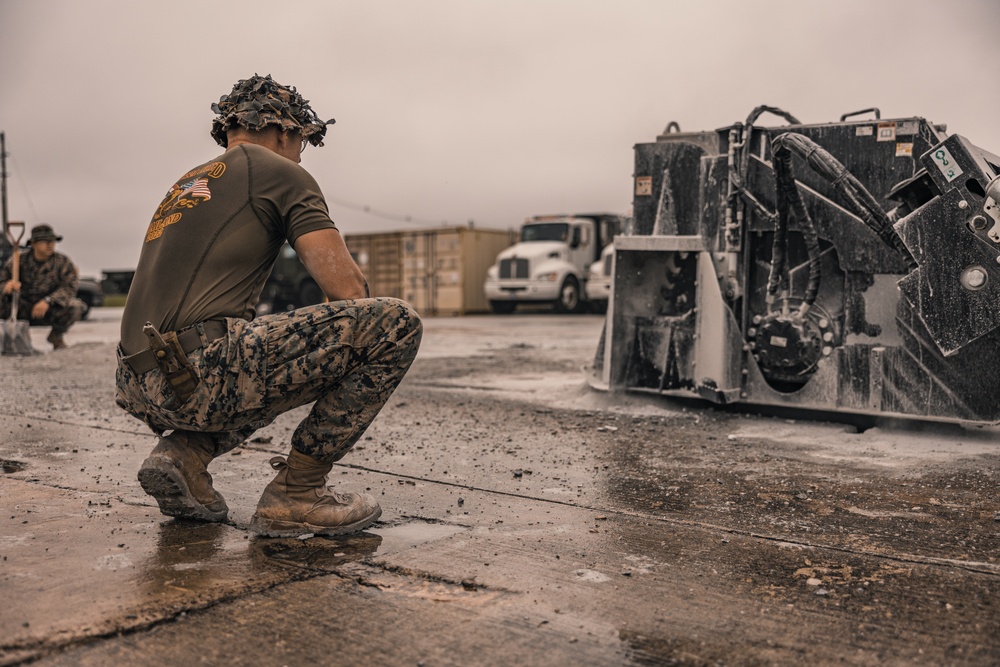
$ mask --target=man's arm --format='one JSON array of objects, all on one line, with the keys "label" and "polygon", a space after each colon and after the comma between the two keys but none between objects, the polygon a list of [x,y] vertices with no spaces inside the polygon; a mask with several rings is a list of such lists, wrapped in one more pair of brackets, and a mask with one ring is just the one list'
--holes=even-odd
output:
[{"label": "man's arm", "polygon": [[330,301],[334,301],[364,298],[368,295],[368,287],[363,274],[351,256],[338,230],[334,229],[323,229],[304,234],[295,241],[294,248],[303,264]]},{"label": "man's arm", "polygon": [[[12,276],[12,269],[13,257],[0,267],[0,288],[3,294],[7,294],[20,289],[20,281],[15,282],[11,280]],[[15,253],[19,250],[15,249]]]}]

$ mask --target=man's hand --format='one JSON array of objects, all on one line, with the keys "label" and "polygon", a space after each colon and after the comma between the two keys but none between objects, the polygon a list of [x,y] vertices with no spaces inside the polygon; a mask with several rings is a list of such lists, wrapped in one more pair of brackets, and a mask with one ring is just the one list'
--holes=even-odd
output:
[{"label": "man's hand", "polygon": [[3,294],[9,294],[15,291],[19,291],[21,287],[20,281],[10,280],[4,284],[3,289]]},{"label": "man's hand", "polygon": [[294,248],[303,264],[330,301],[365,298],[367,294],[364,275],[351,256],[339,232],[334,229],[325,229],[306,233],[296,240]]},{"label": "man's hand", "polygon": [[33,305],[31,312],[31,319],[38,320],[43,318],[49,309],[50,305],[48,301],[42,299]]}]

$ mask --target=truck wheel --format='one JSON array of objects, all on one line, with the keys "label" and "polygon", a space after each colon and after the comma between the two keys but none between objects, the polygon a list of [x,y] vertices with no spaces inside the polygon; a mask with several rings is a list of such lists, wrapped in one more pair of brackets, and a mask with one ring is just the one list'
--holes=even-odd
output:
[{"label": "truck wheel", "polygon": [[559,297],[554,304],[557,312],[566,314],[571,313],[575,313],[579,311],[581,304],[579,283],[574,276],[568,275],[564,280],[560,289]]},{"label": "truck wheel", "polygon": [[504,315],[513,313],[516,309],[517,303],[512,301],[498,301],[492,300],[489,302],[490,310],[495,314],[499,314]]},{"label": "truck wheel", "polygon": [[302,285],[299,292],[300,301],[299,306],[307,306],[322,303],[326,300],[325,295],[315,282],[311,280],[307,280]]}]

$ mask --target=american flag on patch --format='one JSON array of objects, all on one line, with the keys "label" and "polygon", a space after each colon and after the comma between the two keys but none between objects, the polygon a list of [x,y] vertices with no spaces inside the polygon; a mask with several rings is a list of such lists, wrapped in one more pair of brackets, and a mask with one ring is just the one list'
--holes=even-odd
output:
[{"label": "american flag on patch", "polygon": [[206,200],[211,199],[211,193],[208,187],[208,178],[199,178],[183,185],[179,198],[182,198],[189,195],[195,197],[200,197]]}]

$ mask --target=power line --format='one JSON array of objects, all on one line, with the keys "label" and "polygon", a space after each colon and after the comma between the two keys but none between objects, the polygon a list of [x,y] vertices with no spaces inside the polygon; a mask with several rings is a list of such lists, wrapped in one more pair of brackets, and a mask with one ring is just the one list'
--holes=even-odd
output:
[{"label": "power line", "polygon": [[7,155],[11,160],[13,171],[20,177],[16,179],[20,186],[23,194],[30,210],[33,216],[33,220],[37,223],[40,219],[34,205],[29,193],[28,193],[25,180],[16,160],[15,154],[7,151]]},{"label": "power line", "polygon": [[[359,204],[328,196],[325,199],[330,203],[377,217],[398,222],[427,226],[461,226],[465,223],[452,223],[446,220],[433,220],[398,214],[379,210],[367,205]],[[474,222],[470,218],[468,222]]]}]

